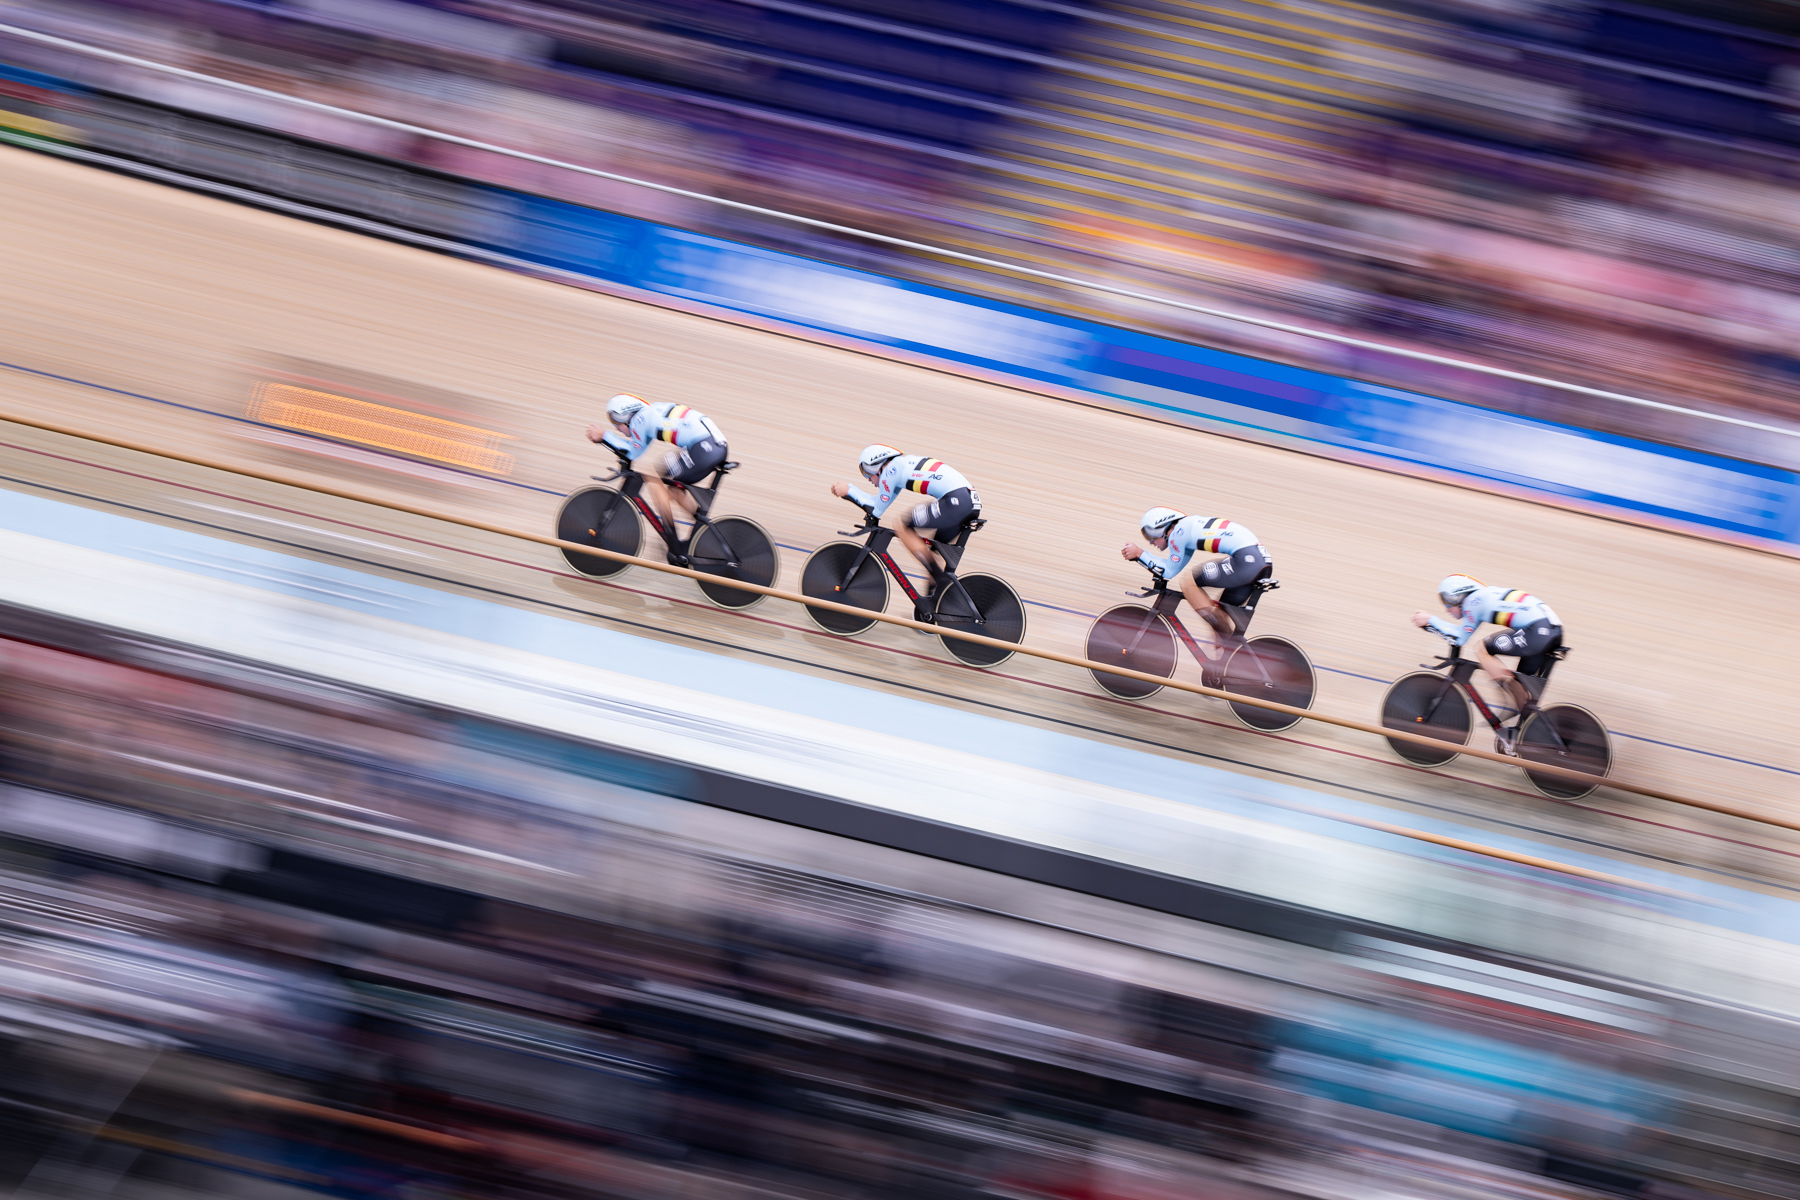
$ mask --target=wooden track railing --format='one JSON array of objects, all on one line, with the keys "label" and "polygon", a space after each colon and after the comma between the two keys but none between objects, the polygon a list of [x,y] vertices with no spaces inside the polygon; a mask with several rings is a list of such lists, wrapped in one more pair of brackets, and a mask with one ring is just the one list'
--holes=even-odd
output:
[{"label": "wooden track railing", "polygon": [[[796,592],[734,580],[648,558],[625,554],[352,490],[312,482],[18,414],[0,411],[0,421],[91,442],[515,539],[631,564],[655,571],[723,585],[787,601],[998,648],[1065,665],[1135,679],[1207,697],[1241,703],[1371,735],[1409,741],[1442,749],[1446,743],[1428,736],[1104,664],[1077,656],[987,637],[826,600],[813,599]],[[1396,833],[1418,840],[1532,866],[1635,888],[1666,892],[1670,889],[1469,842],[1320,810],[1334,819]],[[1610,778],[1601,781],[1601,786],[1756,823],[1800,832],[1800,818],[1789,818]],[[1593,775],[1552,765],[1529,764],[1532,772],[1592,785]],[[1474,747],[1461,747],[1458,754],[1516,767],[1525,765],[1521,760]]]}]

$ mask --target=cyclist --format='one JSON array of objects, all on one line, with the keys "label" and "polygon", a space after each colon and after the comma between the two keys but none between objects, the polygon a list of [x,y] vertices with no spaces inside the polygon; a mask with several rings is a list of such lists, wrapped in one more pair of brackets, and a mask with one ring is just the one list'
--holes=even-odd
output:
[{"label": "cyclist", "polygon": [[[1439,581],[1438,595],[1451,621],[1417,610],[1410,619],[1415,626],[1430,629],[1458,646],[1467,645],[1481,626],[1492,623],[1503,629],[1474,644],[1481,669],[1505,688],[1519,710],[1519,721],[1501,732],[1502,744],[1509,754],[1522,721],[1534,708],[1541,684],[1535,687],[1518,676],[1541,680],[1549,668],[1552,652],[1561,645],[1564,629],[1556,613],[1540,599],[1526,591],[1486,585],[1468,575],[1452,574]],[[1494,655],[1517,656],[1517,671],[1507,669]]]},{"label": "cyclist", "polygon": [[727,459],[727,443],[717,424],[696,409],[673,403],[650,404],[633,394],[617,394],[608,400],[606,414],[610,429],[597,423],[586,427],[588,441],[607,446],[643,478],[649,501],[673,540],[677,530],[672,518],[671,491],[675,492],[689,519],[697,512],[697,501],[686,490],[686,485],[696,485]]},{"label": "cyclist", "polygon": [[924,596],[931,597],[945,579],[945,567],[932,542],[947,542],[982,511],[979,496],[958,471],[928,455],[906,455],[894,447],[878,444],[865,447],[858,460],[863,479],[876,489],[874,495],[840,481],[831,485],[832,495],[852,500],[879,521],[903,495],[916,498],[897,513],[894,527],[900,540],[927,571],[931,582]]},{"label": "cyclist", "polygon": [[[1155,507],[1142,514],[1139,532],[1152,544],[1150,550],[1128,542],[1121,550],[1122,556],[1175,581],[1193,609],[1221,636],[1236,635],[1236,623],[1220,604],[1239,605],[1250,599],[1250,584],[1273,569],[1268,555],[1251,529],[1228,519],[1186,515],[1172,508]],[[1224,652],[1215,642],[1203,651],[1215,662]],[[1191,558],[1201,554],[1213,556],[1196,564],[1192,572],[1182,573]],[[1220,600],[1216,603],[1203,588],[1221,588]]]}]

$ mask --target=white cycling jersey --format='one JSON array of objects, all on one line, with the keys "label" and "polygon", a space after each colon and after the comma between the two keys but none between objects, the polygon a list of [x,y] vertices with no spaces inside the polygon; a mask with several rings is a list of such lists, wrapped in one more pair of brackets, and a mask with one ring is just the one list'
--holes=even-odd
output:
[{"label": "white cycling jersey", "polygon": [[1235,554],[1238,550],[1259,544],[1258,537],[1247,527],[1227,519],[1188,516],[1181,519],[1168,529],[1167,550],[1159,552],[1153,548],[1143,549],[1139,561],[1147,566],[1159,569],[1165,578],[1173,580],[1197,552]]},{"label": "white cycling jersey", "polygon": [[973,508],[980,509],[980,500],[963,475],[942,461],[926,456],[901,455],[887,461],[875,482],[876,492],[872,494],[853,486],[848,489],[848,496],[857,503],[872,509],[877,518],[883,515],[901,492],[915,492],[937,499],[959,489],[969,489]]},{"label": "white cycling jersey", "polygon": [[1431,628],[1460,646],[1465,644],[1482,625],[1491,623],[1511,628],[1522,628],[1537,621],[1560,626],[1560,619],[1550,607],[1534,595],[1521,590],[1485,585],[1466,596],[1461,603],[1462,620],[1454,623],[1442,617],[1432,616],[1428,623]]},{"label": "white cycling jersey", "polygon": [[629,435],[621,435],[615,427],[601,438],[605,443],[626,453],[628,458],[635,460],[654,442],[664,442],[683,449],[708,438],[724,443],[725,437],[712,420],[691,407],[666,402],[646,405],[634,413],[629,423]]}]

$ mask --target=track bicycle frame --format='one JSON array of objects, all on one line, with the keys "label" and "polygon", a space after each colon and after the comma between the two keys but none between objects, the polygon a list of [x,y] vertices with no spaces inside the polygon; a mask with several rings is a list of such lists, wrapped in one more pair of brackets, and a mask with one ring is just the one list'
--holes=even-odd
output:
[{"label": "track bicycle frame", "polygon": [[[695,495],[697,508],[688,538],[678,540],[673,529],[666,527],[642,496],[643,476],[623,463],[611,475],[590,477],[601,484],[623,479],[601,516],[599,528],[605,528],[617,504],[623,501],[631,503],[672,552],[686,559],[689,548],[702,528],[710,525],[710,509],[725,475],[738,464],[727,461],[715,469],[707,486],[688,485],[664,479],[665,486]],[[727,560],[726,565],[736,568],[741,564]],[[719,538],[720,542],[729,547],[727,539]]]},{"label": "track bicycle frame", "polygon": [[[1420,664],[1424,669],[1445,672],[1444,684],[1419,719],[1419,723],[1428,725],[1443,701],[1454,691],[1461,691],[1494,732],[1499,733],[1505,728],[1505,723],[1492,709],[1473,685],[1473,678],[1480,669],[1478,662],[1461,657],[1461,645],[1451,644],[1447,653],[1432,664]],[[1533,694],[1528,706],[1519,713],[1514,729],[1522,729],[1529,718],[1541,709],[1539,702],[1547,685],[1551,669],[1567,654],[1567,648],[1559,646],[1552,650],[1550,663],[1542,676],[1516,675]],[[1546,720],[1544,724],[1559,751],[1567,749],[1553,723]]]},{"label": "track bicycle frame", "polygon": [[[1217,663],[1206,658],[1195,640],[1178,617],[1177,611],[1183,596],[1179,590],[1170,590],[1167,579],[1157,570],[1152,567],[1153,583],[1144,590],[1126,593],[1134,597],[1154,597],[1152,609],[1164,618],[1201,668],[1204,681],[1215,669],[1221,669],[1229,652],[1247,644],[1247,629],[1261,595],[1279,584],[1260,577],[1250,586],[1256,588],[1243,606],[1219,604],[1231,618],[1235,627],[1233,634],[1221,635],[1220,644],[1225,653]],[[1136,650],[1139,642],[1149,629],[1149,623],[1145,623],[1134,636],[1125,653],[1127,658]],[[1265,684],[1273,684],[1265,667],[1258,656],[1252,655]]]},{"label": "track bicycle frame", "polygon": [[[858,529],[838,532],[843,537],[867,537],[861,552],[852,562],[837,586],[841,593],[869,557],[875,558],[893,578],[914,606],[915,613],[920,612],[924,599],[895,561],[889,549],[897,536],[896,531],[880,525],[869,510],[865,508],[865,520]],[[976,617],[976,625],[986,624],[980,609],[962,586],[957,570],[971,534],[986,524],[985,519],[977,517],[966,522],[951,541],[931,543],[944,558],[948,584],[932,598],[936,603],[951,589],[956,589]]]}]

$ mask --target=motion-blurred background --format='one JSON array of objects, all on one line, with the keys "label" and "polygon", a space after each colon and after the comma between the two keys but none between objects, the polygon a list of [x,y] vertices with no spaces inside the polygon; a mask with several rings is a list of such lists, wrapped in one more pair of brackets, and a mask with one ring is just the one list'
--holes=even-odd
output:
[{"label": "motion-blurred background", "polygon": [[[1034,666],[983,678],[922,657],[915,639],[833,644],[770,605],[737,619],[652,582],[604,592],[508,542],[24,432],[9,443],[0,536],[15,575],[0,612],[0,1184],[20,1197],[777,1197],[1250,1200],[1273,1196],[1693,1200],[1800,1196],[1800,1006],[1794,832],[1604,792],[1591,806],[1553,805],[1489,776],[1415,773],[1316,729],[1281,744],[1178,712],[1105,706]],[[1800,7],[1763,3],[849,0],[290,0],[1,1],[0,55],[0,127],[13,165],[6,406],[547,531],[556,499],[593,469],[574,433],[614,387],[706,407],[748,463],[739,492],[795,561],[845,519],[822,494],[868,429],[932,438],[986,493],[1041,643],[1063,651],[1123,588],[1114,547],[1145,503],[1194,494],[1242,507],[1285,558],[1285,619],[1327,672],[1322,707],[1368,716],[1377,688],[1425,654],[1400,620],[1441,572],[1495,562],[1578,620],[1569,686],[1617,725],[1625,778],[1793,819],[1791,559],[1286,453],[824,351],[505,276],[201,204],[160,202],[76,161],[230,182],[250,206],[293,195],[473,246],[491,241],[451,187],[467,180],[1300,367],[1781,469],[1799,456],[1800,338]],[[513,158],[219,86],[218,79],[891,238],[1694,410],[1672,412],[1188,311]],[[1269,817],[1275,799],[1325,795],[1393,820],[1631,876],[1641,891]],[[869,719],[841,742],[775,706],[779,671],[862,689]],[[880,790],[1015,804],[960,850],[941,811],[904,826],[866,818]],[[979,777],[905,705],[1012,723],[1018,757]],[[596,625],[620,640],[564,675],[468,650],[518,613],[547,620],[513,639],[550,663]],[[1198,773],[1155,784],[1097,765],[1075,785],[1083,742],[1207,772],[1208,816],[1183,809]],[[1135,904],[1104,870],[1128,859],[1150,895],[1200,897]],[[1149,478],[1069,480],[1100,460],[1149,462]],[[536,719],[527,702],[574,706],[581,736]],[[331,423],[381,406],[388,442]],[[358,152],[324,183],[309,144]],[[1644,628],[1666,609],[1686,640]]]},{"label": "motion-blurred background", "polygon": [[[536,3],[529,0],[186,0],[182,4],[7,1],[6,20],[190,69],[559,159],[895,236],[1598,387],[1793,423],[1800,398],[1800,350],[1793,342],[1800,145],[1800,45],[1790,5],[1481,0],[1384,6],[1338,3],[771,2]],[[12,44],[11,61],[176,106],[688,227],[982,293],[1158,329],[1293,362],[1587,423],[1697,440],[1693,424],[1540,389],[1057,285],[485,154],[44,48]]]}]

